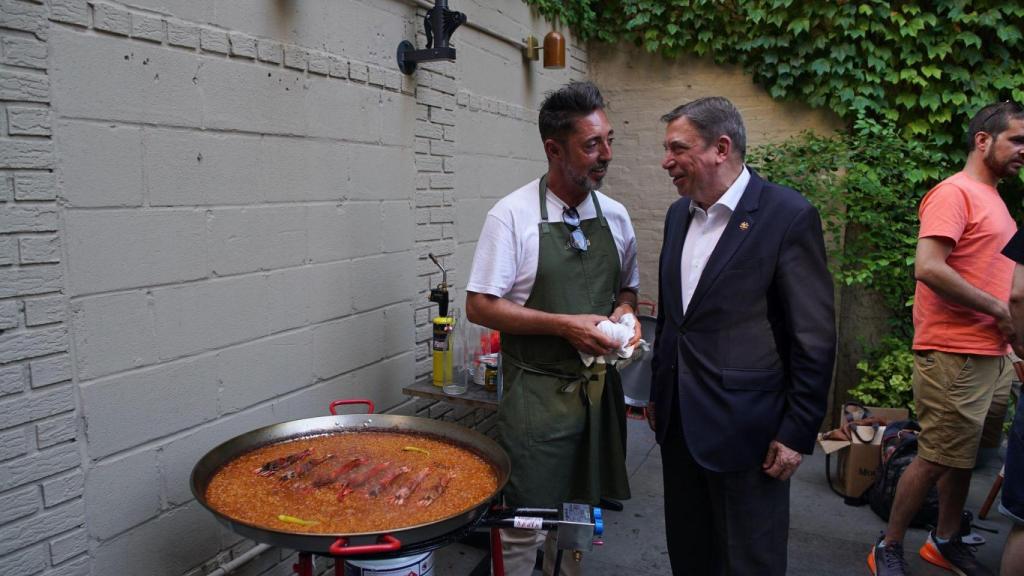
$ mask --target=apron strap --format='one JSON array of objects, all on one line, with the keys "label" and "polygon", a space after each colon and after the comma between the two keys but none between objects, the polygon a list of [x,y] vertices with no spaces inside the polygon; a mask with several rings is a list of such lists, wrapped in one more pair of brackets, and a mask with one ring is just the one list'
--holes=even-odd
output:
[{"label": "apron strap", "polygon": [[550,232],[549,228],[547,204],[546,198],[547,182],[547,173],[546,173],[540,177],[539,186],[539,192],[541,215],[541,225],[540,230],[541,234],[546,234]]},{"label": "apron strap", "polygon": [[572,393],[578,389],[582,400],[585,405],[590,404],[592,393],[591,387],[599,387],[603,389],[604,381],[608,365],[595,363],[592,367],[585,368],[577,373],[560,372],[539,367],[520,360],[503,351],[501,360],[526,372],[551,377],[567,382],[559,388],[562,393]]},{"label": "apron strap", "polygon": [[525,371],[531,373],[552,377],[562,380],[568,380],[572,381],[589,377],[580,371],[575,373],[566,371],[551,370],[534,365],[519,359],[506,352],[502,352],[502,361]]},{"label": "apron strap", "polygon": [[591,191],[591,196],[595,207],[597,218],[599,219],[600,223],[603,228],[607,228],[607,222],[604,216],[597,197],[596,195],[596,191]]},{"label": "apron strap", "polygon": [[[540,177],[539,186],[539,195],[541,214],[541,233],[545,234],[549,232],[548,212],[546,199],[547,181],[547,175],[546,173]],[[591,195],[598,220],[603,228],[607,228],[607,221],[603,214],[603,212],[596,195],[596,191],[591,191]]]}]

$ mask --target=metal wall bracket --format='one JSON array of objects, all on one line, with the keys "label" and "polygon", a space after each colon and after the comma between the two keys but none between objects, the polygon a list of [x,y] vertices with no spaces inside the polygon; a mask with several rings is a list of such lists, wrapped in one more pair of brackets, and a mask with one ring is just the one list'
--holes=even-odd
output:
[{"label": "metal wall bracket", "polygon": [[418,62],[422,62],[440,60],[455,60],[456,56],[456,50],[450,47],[421,49],[417,50],[413,44],[408,40],[404,40],[398,45],[397,54],[397,60],[400,71],[405,74],[411,74],[415,71]]},{"label": "metal wall bracket", "polygon": [[396,57],[399,69],[403,73],[408,75],[415,71],[418,62],[441,60],[455,60],[457,51],[449,45],[450,39],[456,29],[468,20],[464,13],[447,10],[447,0],[435,0],[434,8],[428,9],[424,21],[424,29],[427,40],[427,48],[417,50],[412,42],[404,40],[398,45]]}]

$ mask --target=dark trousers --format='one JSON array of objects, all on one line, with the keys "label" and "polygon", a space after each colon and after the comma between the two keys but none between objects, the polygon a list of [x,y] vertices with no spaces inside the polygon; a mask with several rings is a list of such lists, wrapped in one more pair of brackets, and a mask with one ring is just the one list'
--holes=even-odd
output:
[{"label": "dark trousers", "polygon": [[673,576],[782,576],[786,573],[789,518],[789,481],[779,481],[764,474],[759,464],[755,469],[737,472],[715,472],[702,468],[691,456],[680,426],[678,413],[672,413],[669,433],[661,447],[663,465],[666,535]]}]

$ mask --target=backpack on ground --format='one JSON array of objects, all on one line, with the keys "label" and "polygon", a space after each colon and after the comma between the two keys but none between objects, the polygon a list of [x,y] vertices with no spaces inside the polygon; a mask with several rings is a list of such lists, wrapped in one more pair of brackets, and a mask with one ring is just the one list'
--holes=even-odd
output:
[{"label": "backpack on ground", "polygon": [[[912,420],[891,422],[884,430],[881,445],[881,463],[874,482],[865,495],[872,510],[884,520],[888,521],[899,479],[916,456],[918,447],[918,435],[921,429],[918,423]],[[938,494],[934,485],[929,491],[921,507],[911,521],[911,526],[922,527],[936,526],[938,519]]]}]

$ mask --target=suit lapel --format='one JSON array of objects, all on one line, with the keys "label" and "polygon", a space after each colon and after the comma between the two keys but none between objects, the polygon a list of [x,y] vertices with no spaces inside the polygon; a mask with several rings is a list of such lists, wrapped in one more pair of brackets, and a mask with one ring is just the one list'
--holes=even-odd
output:
[{"label": "suit lapel", "polygon": [[673,219],[668,224],[676,230],[668,235],[670,244],[666,253],[669,259],[667,266],[669,274],[669,281],[668,286],[671,291],[667,300],[669,304],[668,309],[676,325],[681,325],[684,316],[680,299],[681,289],[681,258],[682,250],[690,222],[689,211],[690,200],[684,198],[679,204]]},{"label": "suit lapel", "polygon": [[746,239],[752,235],[757,224],[755,214],[758,208],[760,196],[763,186],[763,180],[751,169],[751,178],[723,233],[711,254],[703,271],[687,308],[687,317],[691,316],[694,310],[698,309],[701,302],[714,282]]}]

